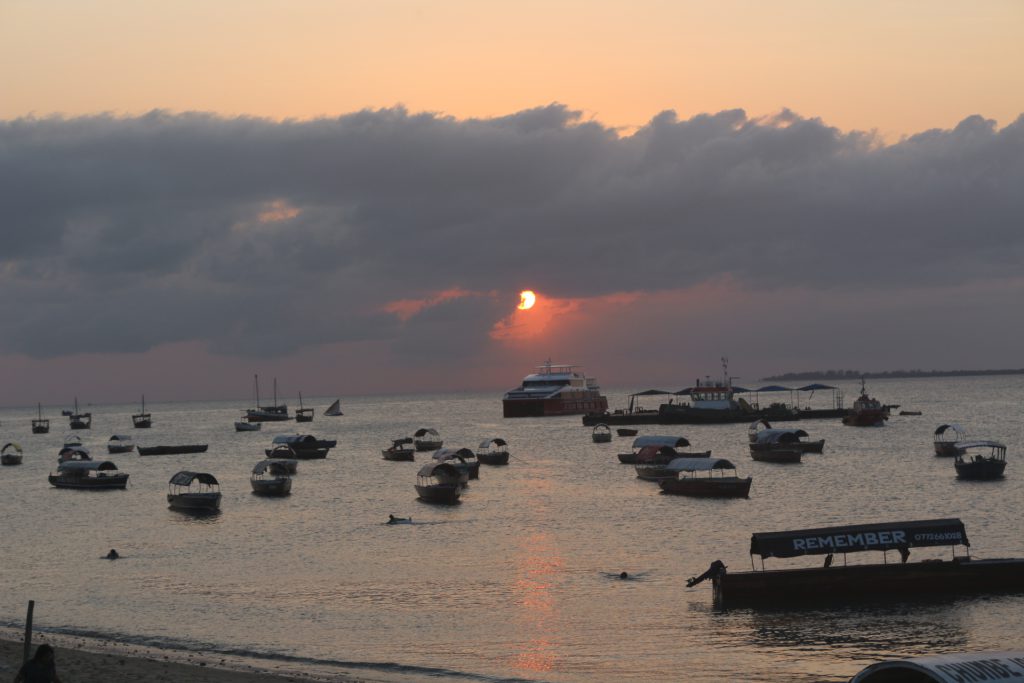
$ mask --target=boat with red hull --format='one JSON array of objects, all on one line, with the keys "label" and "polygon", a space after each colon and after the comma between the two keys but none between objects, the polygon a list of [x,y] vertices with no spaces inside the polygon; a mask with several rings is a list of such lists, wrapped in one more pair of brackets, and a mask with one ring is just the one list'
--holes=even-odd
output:
[{"label": "boat with red hull", "polygon": [[601,414],[608,410],[608,399],[602,395],[596,379],[586,376],[579,365],[553,364],[550,360],[537,368],[538,372],[526,376],[520,386],[507,392],[503,398],[503,416],[507,418],[524,417],[542,417],[568,415]]},{"label": "boat with red hull", "polygon": [[868,427],[883,426],[889,417],[889,408],[867,394],[865,384],[862,377],[861,395],[855,400],[851,411],[842,420],[843,424],[849,426]]}]

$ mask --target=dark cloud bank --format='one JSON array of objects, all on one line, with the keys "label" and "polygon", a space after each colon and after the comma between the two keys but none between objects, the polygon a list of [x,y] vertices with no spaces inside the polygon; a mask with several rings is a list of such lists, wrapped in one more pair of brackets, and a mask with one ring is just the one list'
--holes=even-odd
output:
[{"label": "dark cloud bank", "polygon": [[[82,351],[141,352],[164,342],[201,340],[218,353],[280,356],[307,345],[358,340],[392,341],[397,353],[459,356],[487,340],[486,332],[509,306],[484,295],[448,301],[403,321],[381,309],[389,301],[427,296],[449,288],[508,294],[526,286],[563,298],[629,291],[680,289],[726,276],[738,287],[760,293],[795,289],[872,296],[964,287],[1021,276],[1024,238],[1024,117],[1001,129],[979,116],[966,119],[951,130],[932,130],[886,145],[869,133],[846,133],[790,112],[757,121],[736,110],[681,121],[666,111],[628,138],[557,105],[486,120],[464,120],[392,109],[303,122],[155,112],[136,118],[104,116],[0,121],[0,315],[4,321],[0,352],[49,357]],[[461,345],[448,344],[453,327],[462,330]]]}]

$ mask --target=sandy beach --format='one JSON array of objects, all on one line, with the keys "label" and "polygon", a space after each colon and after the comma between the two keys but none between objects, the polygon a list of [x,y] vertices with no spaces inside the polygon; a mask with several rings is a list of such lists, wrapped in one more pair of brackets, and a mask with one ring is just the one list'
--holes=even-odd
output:
[{"label": "sandy beach", "polygon": [[[368,676],[343,672],[327,675],[294,675],[270,672],[255,665],[248,665],[237,660],[230,663],[224,658],[179,652],[161,653],[148,648],[142,657],[139,650],[119,644],[65,637],[52,638],[47,634],[35,634],[32,643],[32,649],[42,643],[49,643],[55,647],[58,674],[65,683],[122,683],[145,681],[166,683],[177,682],[202,683],[401,683],[412,683],[416,678],[398,675],[392,676],[375,672]],[[23,642],[11,640],[0,640],[0,682],[13,680],[22,660]],[[186,659],[189,663],[180,662],[176,659]]]}]

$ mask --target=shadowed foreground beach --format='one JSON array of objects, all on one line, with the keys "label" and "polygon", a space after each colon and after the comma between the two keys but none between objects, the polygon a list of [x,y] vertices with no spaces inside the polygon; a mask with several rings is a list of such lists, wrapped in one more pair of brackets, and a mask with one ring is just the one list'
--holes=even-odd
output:
[{"label": "shadowed foreground beach", "polygon": [[[206,683],[398,683],[413,683],[418,679],[399,675],[391,676],[374,672],[371,677],[341,673],[328,675],[304,676],[267,672],[254,665],[249,672],[241,669],[246,665],[235,662],[233,669],[223,668],[225,660],[212,655],[206,660],[201,655],[172,654],[177,657],[186,656],[195,658],[195,664],[172,661],[171,654],[163,655],[149,649],[143,657],[123,654],[119,645],[111,645],[111,651],[101,652],[76,649],[76,639],[70,637],[66,646],[61,644],[65,639],[53,639],[38,633],[33,639],[32,651],[41,643],[52,644],[56,651],[57,672],[65,683],[116,683],[140,681]],[[12,681],[22,661],[23,643],[10,640],[0,640],[0,681]]]}]

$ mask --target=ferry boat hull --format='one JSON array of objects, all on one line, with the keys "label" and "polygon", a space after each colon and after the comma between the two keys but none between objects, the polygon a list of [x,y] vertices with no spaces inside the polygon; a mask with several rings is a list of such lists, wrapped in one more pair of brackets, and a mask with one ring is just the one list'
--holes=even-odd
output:
[{"label": "ferry boat hull", "polygon": [[548,362],[537,368],[539,372],[526,376],[520,386],[506,393],[503,398],[503,417],[510,418],[598,414],[608,412],[608,399],[601,394],[595,379],[586,377],[582,372],[577,372],[576,366]]}]

